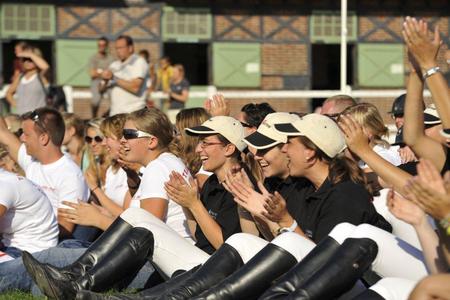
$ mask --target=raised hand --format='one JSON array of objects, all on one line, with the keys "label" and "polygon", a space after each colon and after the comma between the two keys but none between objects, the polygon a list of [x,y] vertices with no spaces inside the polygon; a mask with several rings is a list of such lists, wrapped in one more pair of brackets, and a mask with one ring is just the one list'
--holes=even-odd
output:
[{"label": "raised hand", "polygon": [[223,95],[221,94],[214,94],[213,96],[205,101],[205,108],[211,116],[229,116],[231,108],[230,109],[229,101],[225,99]]},{"label": "raised hand", "polygon": [[164,184],[166,191],[170,198],[176,202],[180,205],[189,209],[194,205],[200,201],[198,194],[198,188],[197,184],[193,178],[189,178],[189,185],[179,172],[172,171],[169,177],[169,181]]},{"label": "raised hand", "polygon": [[436,58],[440,47],[443,44],[439,34],[439,30],[438,26],[435,27],[432,40],[428,37],[428,24],[423,20],[418,21],[416,18],[406,17],[405,21],[403,24],[403,29],[402,33],[408,49],[417,61],[421,68],[425,70],[437,66],[437,62]]},{"label": "raised hand", "polygon": [[347,146],[352,152],[360,156],[360,154],[370,150],[371,148],[369,144],[369,140],[363,130],[362,126],[355,121],[351,116],[341,115],[339,119],[338,123],[342,131],[343,131]]}]

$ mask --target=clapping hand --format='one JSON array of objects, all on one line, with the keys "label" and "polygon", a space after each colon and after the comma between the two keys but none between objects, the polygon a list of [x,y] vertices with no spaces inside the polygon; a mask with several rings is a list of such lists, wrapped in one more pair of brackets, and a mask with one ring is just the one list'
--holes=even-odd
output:
[{"label": "clapping hand", "polygon": [[169,177],[169,181],[164,184],[166,191],[170,198],[176,202],[180,205],[189,209],[194,205],[200,201],[198,194],[198,187],[196,181],[191,176],[189,179],[189,185],[179,172],[172,171]]}]

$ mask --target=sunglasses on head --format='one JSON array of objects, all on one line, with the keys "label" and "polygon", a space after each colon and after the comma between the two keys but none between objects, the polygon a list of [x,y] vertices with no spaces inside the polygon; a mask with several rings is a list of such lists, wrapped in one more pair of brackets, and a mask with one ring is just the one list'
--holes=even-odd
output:
[{"label": "sunglasses on head", "polygon": [[101,143],[103,141],[103,137],[99,136],[95,136],[93,137],[89,136],[85,136],[85,142],[89,144],[93,142],[91,141],[95,141],[97,143]]},{"label": "sunglasses on head", "polygon": [[153,137],[155,136],[151,134],[146,132],[134,129],[123,129],[123,130],[122,134],[124,139],[128,140],[133,139],[147,137]]},{"label": "sunglasses on head", "polygon": [[33,110],[22,115],[22,119],[25,120],[32,120],[43,132],[47,132],[47,129],[41,119],[38,112],[35,110]]}]

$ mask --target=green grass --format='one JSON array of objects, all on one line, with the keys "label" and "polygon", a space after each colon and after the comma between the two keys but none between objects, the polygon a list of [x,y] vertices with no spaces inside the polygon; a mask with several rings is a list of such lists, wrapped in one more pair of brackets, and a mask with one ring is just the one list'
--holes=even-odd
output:
[{"label": "green grass", "polygon": [[0,300],[43,300],[47,298],[45,297],[36,297],[31,294],[32,293],[27,293],[19,291],[14,291],[16,292],[10,292],[2,294],[0,294]]}]

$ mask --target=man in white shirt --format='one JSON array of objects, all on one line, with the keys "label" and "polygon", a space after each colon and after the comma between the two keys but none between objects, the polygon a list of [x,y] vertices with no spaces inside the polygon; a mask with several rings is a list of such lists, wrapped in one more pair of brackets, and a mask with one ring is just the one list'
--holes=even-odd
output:
[{"label": "man in white shirt", "polygon": [[115,61],[110,65],[108,70],[103,71],[101,77],[105,80],[104,89],[111,88],[111,101],[110,116],[122,113],[129,113],[145,107],[146,95],[146,88],[145,81],[148,76],[148,65],[144,59],[134,53],[134,46],[132,38],[126,35],[121,35],[116,39],[115,44],[116,54],[119,59]]},{"label": "man in white shirt", "polygon": [[2,237],[0,244],[0,250],[15,258],[20,256],[20,250],[24,250],[32,252],[36,252],[56,246],[58,239],[58,225],[50,202],[44,192],[32,182],[21,176],[6,171],[0,168],[0,233]]},{"label": "man in white shirt", "polygon": [[[55,110],[43,107],[22,116],[23,120],[22,125],[23,133],[20,138],[23,143],[23,145],[15,135],[8,131],[5,121],[0,116],[0,143],[4,144],[8,149],[10,155],[22,168],[25,171],[26,177],[40,187],[45,193],[52,204],[55,215],[57,216],[57,209],[62,206],[62,201],[68,201],[75,202],[78,200],[87,201],[89,195],[89,191],[80,168],[68,157],[61,152],[61,146],[65,131],[64,122],[59,112]],[[60,238],[70,237],[75,225],[58,217],[60,233]]]}]

